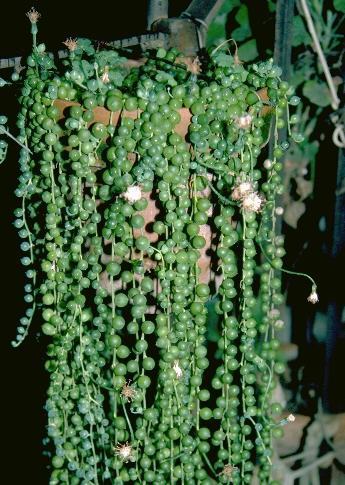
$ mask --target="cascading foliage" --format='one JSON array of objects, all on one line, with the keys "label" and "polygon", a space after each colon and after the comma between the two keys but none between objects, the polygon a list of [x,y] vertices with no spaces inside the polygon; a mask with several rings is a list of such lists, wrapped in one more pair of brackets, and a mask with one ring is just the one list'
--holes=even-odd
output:
[{"label": "cascading foliage", "polygon": [[[278,129],[284,126],[287,117],[289,134],[298,142],[303,136],[290,130],[297,117],[289,115],[289,106],[299,102],[272,61],[246,66],[219,48],[200,67],[194,62],[190,69],[178,62],[176,50],[149,52],[145,64],[126,71],[123,58],[111,48],[97,49],[86,39],[68,40],[69,58],[57,69],[43,44],[36,45],[37,15],[30,11],[34,44],[23,83],[18,119],[21,173],[16,194],[22,201],[15,214],[29,282],[24,288],[29,306],[13,345],[20,345],[27,333],[35,311],[47,344],[46,370],[51,374],[46,407],[48,418],[47,448],[51,451],[51,484],[179,484],[250,483],[256,465],[260,484],[277,484],[271,477],[272,437],[282,436],[281,406],[270,399],[276,375],[283,371],[283,365],[277,358],[278,342],[275,331],[283,325],[278,307],[283,303],[279,274],[284,253],[282,236],[276,234],[276,195],[283,193],[280,159],[290,142],[278,138]],[[216,314],[218,338],[216,346],[207,342],[208,311],[211,307]],[[271,160],[261,154],[272,135],[274,147]],[[317,298],[315,285],[309,298]]]}]

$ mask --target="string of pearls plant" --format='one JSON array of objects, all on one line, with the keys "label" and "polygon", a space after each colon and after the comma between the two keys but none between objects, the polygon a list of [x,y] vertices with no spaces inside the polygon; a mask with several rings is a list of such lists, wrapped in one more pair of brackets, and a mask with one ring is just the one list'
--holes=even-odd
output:
[{"label": "string of pearls plant", "polygon": [[[288,110],[299,101],[272,61],[246,66],[219,48],[207,59],[187,70],[175,50],[151,52],[142,66],[125,71],[122,58],[110,48],[95,49],[89,41],[68,39],[69,57],[58,69],[43,45],[36,42],[38,13],[32,9],[28,14],[32,26],[33,50],[27,61],[18,117],[21,173],[16,193],[21,202],[15,213],[26,270],[25,300],[29,306],[13,345],[18,346],[27,335],[35,310],[48,346],[46,368],[50,375],[47,404],[48,428],[47,448],[52,452],[50,485],[149,484],[211,485],[217,483],[249,484],[256,464],[261,485],[279,483],[271,480],[272,438],[281,436],[282,426],[295,418],[280,419],[281,407],[270,399],[277,375],[285,369],[278,357],[277,331],[284,324],[280,318],[283,239],[274,228],[282,209],[276,206],[276,196],[282,192],[281,159],[290,142],[279,139],[278,130],[288,123],[288,133],[297,143],[303,136],[292,129],[295,118]],[[208,302],[214,302],[220,334],[216,351],[207,341]],[[269,160],[262,156],[270,136],[274,138],[273,158]],[[318,300],[315,282],[311,279],[310,303]],[[187,117],[186,135],[181,134],[181,117]],[[100,109],[108,122],[99,122]]]}]

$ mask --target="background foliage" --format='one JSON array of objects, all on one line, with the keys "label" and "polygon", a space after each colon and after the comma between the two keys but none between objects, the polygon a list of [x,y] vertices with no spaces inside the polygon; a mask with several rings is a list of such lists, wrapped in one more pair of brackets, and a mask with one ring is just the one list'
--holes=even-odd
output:
[{"label": "background foliage", "polygon": [[[325,127],[324,121],[331,113],[331,98],[325,78],[298,2],[293,22],[292,44],[293,50],[291,68],[291,83],[302,100],[299,112],[299,131],[305,134],[304,142],[297,144],[292,142],[287,158],[288,162],[285,177],[286,194],[284,200],[286,208],[284,218],[285,222],[293,228],[297,228],[298,221],[306,209],[305,200],[313,196],[316,157],[319,149],[319,139],[324,137]],[[237,0],[226,0],[211,25],[208,33],[207,42],[208,46],[218,44],[231,37],[237,42],[239,58],[244,62],[256,61],[263,55],[272,56],[273,41],[267,48],[260,36],[255,35],[257,31],[253,27],[258,16],[261,27],[270,29],[273,33],[276,3],[269,0],[260,8],[261,12],[250,3]],[[344,57],[342,30],[344,26],[345,0],[335,0],[329,3],[322,0],[313,0],[309,5],[319,39],[336,85],[342,84],[341,73]]]}]

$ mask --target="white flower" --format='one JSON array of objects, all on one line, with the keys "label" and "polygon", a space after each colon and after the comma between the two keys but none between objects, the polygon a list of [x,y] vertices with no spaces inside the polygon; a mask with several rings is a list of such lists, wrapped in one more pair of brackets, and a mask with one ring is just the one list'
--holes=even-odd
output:
[{"label": "white flower", "polygon": [[316,304],[319,300],[318,293],[317,295],[316,289],[313,288],[311,293],[310,294],[307,299],[307,301],[313,304]]},{"label": "white flower", "polygon": [[235,118],[235,122],[238,128],[242,129],[246,129],[250,128],[253,118],[250,114],[245,114]]},{"label": "white flower", "polygon": [[287,419],[287,421],[291,423],[292,422],[294,422],[296,418],[295,417],[293,414],[289,414],[291,415],[288,415],[286,419]]},{"label": "white flower", "polygon": [[251,182],[246,181],[238,184],[233,190],[231,195],[233,200],[240,200],[244,197],[249,194],[253,191],[253,186]]},{"label": "white flower", "polygon": [[277,207],[275,210],[276,214],[280,216],[281,215],[282,215],[284,211],[283,207]]},{"label": "white flower", "polygon": [[242,207],[245,211],[252,212],[259,212],[262,208],[264,201],[263,197],[261,196],[256,192],[253,192],[248,194],[243,198],[242,203]]},{"label": "white flower", "polygon": [[250,193],[253,189],[252,183],[250,182],[243,182],[239,184],[238,189],[240,193],[241,197],[242,197]]},{"label": "white flower", "polygon": [[135,459],[132,446],[127,442],[124,444],[118,444],[114,449],[115,455],[119,456],[122,461],[127,463],[129,461],[133,462]]},{"label": "white flower", "polygon": [[130,203],[134,203],[140,200],[142,196],[141,188],[138,186],[129,186],[126,191],[126,192],[123,193],[123,197]]},{"label": "white flower", "polygon": [[176,360],[175,360],[173,365],[173,369],[175,372],[176,376],[178,379],[182,377],[183,372],[180,366],[178,361]]}]

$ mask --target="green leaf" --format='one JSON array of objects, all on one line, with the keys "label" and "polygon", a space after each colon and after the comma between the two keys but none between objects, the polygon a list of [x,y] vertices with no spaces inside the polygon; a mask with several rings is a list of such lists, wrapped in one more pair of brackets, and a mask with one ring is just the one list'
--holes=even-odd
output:
[{"label": "green leaf", "polygon": [[296,69],[298,70],[294,71],[291,77],[291,85],[293,85],[295,87],[299,86],[299,85],[305,81],[306,77],[306,73],[304,69]]},{"label": "green leaf", "polygon": [[223,3],[222,7],[220,8],[220,12],[227,12],[227,13],[231,11],[235,8],[240,6],[241,4],[241,0],[225,0]]},{"label": "green leaf", "polygon": [[78,46],[76,50],[76,53],[84,52],[89,55],[93,55],[95,52],[95,50],[92,44],[91,40],[84,38],[78,38],[77,41]]},{"label": "green leaf", "polygon": [[241,78],[242,82],[245,82],[247,78],[248,74],[248,71],[244,68],[243,64],[234,64],[233,67],[233,72],[241,74]]},{"label": "green leaf", "polygon": [[95,59],[100,68],[102,68],[106,66],[106,65],[109,66],[113,67],[120,64],[124,62],[125,58],[124,57],[120,57],[118,53],[115,51],[100,51],[95,54]]},{"label": "green leaf", "polygon": [[240,46],[238,50],[238,55],[241,61],[247,62],[256,59],[258,56],[258,52],[255,39],[251,39]]},{"label": "green leaf", "polygon": [[268,0],[268,8],[269,12],[273,13],[274,12],[276,11],[276,2],[273,0]]},{"label": "green leaf", "polygon": [[334,7],[335,9],[340,12],[345,13],[345,0],[335,0],[333,1]]},{"label": "green leaf", "polygon": [[235,20],[239,23],[240,26],[248,25],[248,29],[249,27],[249,22],[248,9],[246,5],[241,5],[241,6],[235,16]]},{"label": "green leaf", "polygon": [[207,33],[207,46],[210,47],[219,44],[224,40],[226,35],[225,28],[226,15],[224,15],[224,22],[213,21],[210,25],[210,26]]},{"label": "green leaf", "polygon": [[240,42],[244,41],[245,40],[249,37],[251,36],[251,32],[247,25],[244,25],[237,28],[232,31],[232,38],[237,41]]},{"label": "green leaf", "polygon": [[234,62],[233,57],[229,54],[224,53],[226,52],[218,51],[218,53],[216,53],[213,59],[216,64],[221,67],[228,67],[232,66]]},{"label": "green leaf", "polygon": [[121,87],[125,76],[118,70],[116,69],[111,69],[109,72],[109,77],[110,81],[114,83],[117,87]]},{"label": "green leaf", "polygon": [[303,94],[314,104],[318,106],[325,107],[331,104],[331,100],[328,88],[326,83],[315,81],[317,80],[309,80],[304,84],[303,89]]},{"label": "green leaf", "polygon": [[310,142],[308,142],[305,147],[303,147],[304,152],[308,160],[314,160],[319,150],[319,142],[315,140],[316,141]]},{"label": "green leaf", "polygon": [[176,86],[177,84],[177,83],[173,76],[170,74],[164,71],[158,70],[156,75],[155,77],[158,82],[167,84],[170,86]]},{"label": "green leaf", "polygon": [[84,60],[82,60],[81,63],[81,67],[84,74],[87,78],[91,77],[94,71],[94,67],[88,61]]},{"label": "green leaf", "polygon": [[240,42],[250,37],[251,35],[251,31],[249,21],[248,10],[247,6],[243,5],[242,5],[238,10],[235,16],[235,19],[239,25],[239,27],[233,30],[232,35],[232,36],[235,40]]},{"label": "green leaf", "polygon": [[293,17],[293,26],[292,47],[296,47],[303,44],[310,43],[309,35],[308,34],[301,16],[298,15]]},{"label": "green leaf", "polygon": [[236,7],[240,6],[240,0],[224,0],[216,16],[211,23],[208,29],[207,34],[207,47],[211,47],[220,43],[225,40],[226,36],[226,32],[225,27],[227,19],[228,14]]}]

